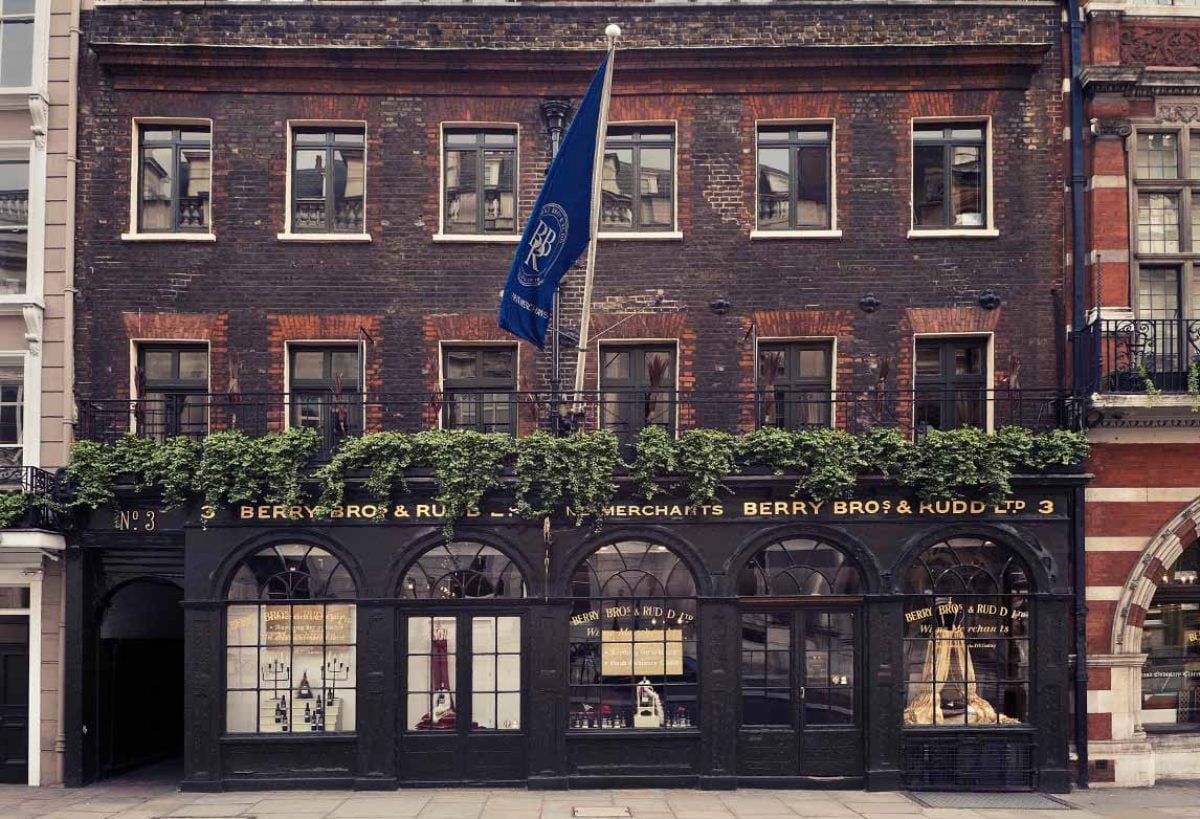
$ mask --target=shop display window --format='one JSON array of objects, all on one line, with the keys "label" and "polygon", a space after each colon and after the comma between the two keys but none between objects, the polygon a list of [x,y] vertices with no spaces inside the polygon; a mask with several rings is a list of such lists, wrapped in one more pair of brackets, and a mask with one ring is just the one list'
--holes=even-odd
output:
[{"label": "shop display window", "polygon": [[904,641],[907,690],[903,724],[907,726],[937,725],[990,726],[1027,723],[1029,716],[1031,582],[1026,567],[1009,547],[979,538],[955,538],[936,544],[923,552],[914,563],[905,582]]},{"label": "shop display window", "polygon": [[1156,593],[1147,611],[1143,626],[1143,650],[1148,656],[1142,672],[1142,723],[1148,731],[1175,731],[1200,730],[1200,540],[1186,547],[1173,565],[1164,571]]},{"label": "shop display window", "polygon": [[511,559],[494,547],[474,542],[455,542],[432,548],[421,555],[408,570],[401,581],[400,596],[409,599],[457,599],[524,598],[526,593],[524,581],[519,569]]},{"label": "shop display window", "polygon": [[646,729],[686,729],[698,726],[698,686],[696,585],[690,570],[676,554],[663,545],[634,539],[605,546],[592,553],[573,574],[571,589],[573,601],[570,623],[570,728],[581,730]]},{"label": "shop display window", "polygon": [[346,567],[329,552],[303,543],[271,546],[244,559],[229,588],[226,618],[226,731],[230,734],[351,732],[356,728],[356,626],[355,585]]}]

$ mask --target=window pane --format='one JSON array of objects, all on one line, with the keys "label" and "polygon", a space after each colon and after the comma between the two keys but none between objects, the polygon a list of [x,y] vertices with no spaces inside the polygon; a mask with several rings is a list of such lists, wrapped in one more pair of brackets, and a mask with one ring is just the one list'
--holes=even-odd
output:
[{"label": "window pane", "polygon": [[918,376],[941,376],[941,345],[925,344],[918,344],[916,352],[916,370]]},{"label": "window pane", "polygon": [[325,166],[326,150],[320,150],[295,150],[294,155],[294,168],[292,184],[293,197],[295,201],[295,211],[293,215],[294,228],[298,230],[327,230],[325,207],[327,170]]},{"label": "window pane", "polygon": [[640,154],[640,226],[668,229],[673,225],[673,185],[671,164],[672,149],[668,148],[642,148]]},{"label": "window pane", "polygon": [[1192,725],[1200,724],[1200,690],[1197,668],[1200,663],[1200,603],[1189,602],[1167,603],[1156,600],[1148,610],[1143,627],[1143,650],[1149,656],[1142,672],[1142,723],[1149,726]]},{"label": "window pane", "polygon": [[952,152],[953,191],[952,192],[954,226],[976,227],[984,225],[982,194],[982,150],[977,147],[955,147]]},{"label": "window pane", "polygon": [[516,135],[512,132],[487,132],[484,136],[484,145],[499,146],[515,147],[516,143]]},{"label": "window pane", "polygon": [[786,350],[780,349],[759,349],[759,374],[760,384],[764,386],[772,386],[777,383],[785,382],[788,377],[787,359]]},{"label": "window pane", "polygon": [[605,152],[601,191],[602,197],[602,227],[631,228],[633,224],[633,152],[631,148],[609,148]]},{"label": "window pane", "polygon": [[765,230],[780,229],[787,229],[791,226],[790,217],[791,183],[789,165],[790,151],[784,147],[760,148],[758,152],[758,227]]},{"label": "window pane", "polygon": [[448,131],[445,135],[445,144],[448,146],[473,146],[477,143],[478,135],[474,133]]},{"label": "window pane", "polygon": [[325,371],[324,367],[325,357],[323,351],[313,350],[298,350],[293,352],[291,375],[293,379],[312,380],[320,380],[325,378]]},{"label": "window pane", "polygon": [[647,351],[645,355],[645,374],[648,384],[652,386],[659,386],[671,384],[674,380],[673,363],[674,357],[673,353],[665,351]]},{"label": "window pane", "polygon": [[828,187],[828,150],[823,147],[800,147],[797,152],[798,180],[796,227],[819,228],[829,228],[830,222]]},{"label": "window pane", "polygon": [[179,354],[180,380],[190,380],[207,383],[208,375],[208,351],[181,351]]},{"label": "window pane", "polygon": [[1192,180],[1200,180],[1200,131],[1192,131],[1190,141],[1190,170],[1189,175]]},{"label": "window pane", "polygon": [[954,351],[955,359],[955,375],[978,375],[982,373],[982,349],[974,346],[956,347]]},{"label": "window pane", "polygon": [[760,142],[775,141],[785,141],[789,138],[790,130],[786,128],[760,128],[758,134],[758,138]]},{"label": "window pane", "polygon": [[11,294],[24,293],[26,284],[28,233],[22,229],[9,232],[0,232],[0,293]]},{"label": "window pane", "polygon": [[445,353],[445,377],[449,379],[474,379],[477,374],[478,353],[474,350],[458,350],[448,349]]},{"label": "window pane", "polygon": [[603,363],[602,374],[605,379],[628,380],[630,376],[630,353],[626,351],[615,351],[603,350],[602,355]]},{"label": "window pane", "polygon": [[829,372],[830,354],[828,349],[800,349],[799,354],[799,364],[800,368],[799,377],[804,378],[823,378],[828,376]]},{"label": "window pane", "polygon": [[333,151],[334,219],[333,230],[339,232],[361,232],[363,228],[363,210],[365,191],[365,178],[364,155],[361,149],[341,148]]},{"label": "window pane", "polygon": [[1139,133],[1137,141],[1137,178],[1142,179],[1174,179],[1178,177],[1178,136],[1173,133]]},{"label": "window pane", "polygon": [[141,172],[141,227],[145,230],[172,230],[172,209],[171,200],[173,193],[174,154],[172,148],[149,148],[143,150]]},{"label": "window pane", "polygon": [[333,139],[334,143],[338,145],[349,146],[363,146],[364,142],[364,135],[362,131],[349,131],[347,132],[338,132],[334,134]]},{"label": "window pane", "polygon": [[144,377],[149,381],[160,381],[173,380],[175,376],[173,369],[174,361],[174,353],[166,350],[146,350],[143,355]]},{"label": "window pane", "polygon": [[444,182],[446,199],[445,230],[450,233],[471,233],[477,230],[476,154],[472,151],[447,151],[446,156],[445,178]]},{"label": "window pane", "polygon": [[1193,193],[1191,204],[1191,224],[1192,246],[1192,252],[1200,254],[1200,193]]},{"label": "window pane", "polygon": [[918,226],[937,227],[946,227],[944,169],[943,165],[944,149],[940,146],[914,146],[914,218]]},{"label": "window pane", "polygon": [[482,369],[484,378],[513,378],[513,351],[509,349],[484,349],[482,353]]},{"label": "window pane", "polygon": [[1172,268],[1162,268],[1142,267],[1139,274],[1138,309],[1139,318],[1150,319],[1175,319],[1179,317],[1179,270]]},{"label": "window pane", "polygon": [[1180,246],[1179,241],[1180,221],[1178,194],[1139,194],[1138,201],[1138,251],[1145,253],[1178,253]]},{"label": "window pane", "polygon": [[324,145],[327,139],[325,131],[310,131],[298,130],[294,132],[294,140],[296,144],[314,145]]},{"label": "window pane", "polygon": [[509,232],[515,228],[515,158],[512,152],[489,151],[484,153],[484,230]]},{"label": "window pane", "polygon": [[0,85],[7,87],[25,87],[31,84],[33,61],[33,48],[34,20],[5,20],[0,26]]},{"label": "window pane", "polygon": [[180,150],[179,170],[180,176],[178,227],[183,230],[195,230],[207,228],[210,223],[210,207],[211,173],[210,152],[208,148],[197,148],[187,147]]},{"label": "window pane", "polygon": [[918,142],[925,141],[942,140],[945,136],[945,127],[941,125],[920,125],[913,128],[913,139]]},{"label": "window pane", "polygon": [[357,388],[359,377],[359,356],[357,350],[341,350],[331,352],[332,377],[337,381],[339,381],[344,388]]}]

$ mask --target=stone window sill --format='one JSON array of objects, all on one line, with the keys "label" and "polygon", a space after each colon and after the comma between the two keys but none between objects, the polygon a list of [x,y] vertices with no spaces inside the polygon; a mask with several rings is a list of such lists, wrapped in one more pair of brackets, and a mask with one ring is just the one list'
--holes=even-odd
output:
[{"label": "stone window sill", "polygon": [[750,231],[750,240],[769,239],[826,239],[841,238],[843,234],[840,229],[800,230],[755,230]]},{"label": "stone window sill", "polygon": [[456,243],[518,243],[522,237],[518,234],[447,234],[439,233],[432,236],[433,242]]},{"label": "stone window sill", "polygon": [[281,242],[322,243],[330,242],[335,243],[369,243],[373,241],[371,234],[335,233],[278,233],[276,239]]},{"label": "stone window sill", "polygon": [[907,238],[912,239],[937,238],[967,238],[974,239],[997,238],[1000,234],[998,229],[991,228],[987,229],[974,228],[972,229],[912,229],[908,231]]},{"label": "stone window sill", "polygon": [[133,242],[214,242],[218,239],[213,233],[122,233],[121,237],[122,241]]}]

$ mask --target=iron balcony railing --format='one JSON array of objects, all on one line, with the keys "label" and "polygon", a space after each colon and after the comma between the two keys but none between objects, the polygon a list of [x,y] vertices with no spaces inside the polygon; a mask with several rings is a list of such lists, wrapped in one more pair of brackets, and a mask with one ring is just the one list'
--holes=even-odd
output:
[{"label": "iron balcony railing", "polygon": [[1059,389],[994,389],[813,391],[775,388],[743,392],[701,392],[654,387],[584,393],[553,404],[548,392],[462,392],[361,395],[328,395],[315,402],[313,395],[196,393],[142,400],[106,399],[80,400],[78,438],[111,442],[128,433],[160,439],[179,435],[201,437],[210,432],[237,429],[252,437],[297,426],[316,428],[327,451],[344,438],[370,431],[417,431],[439,427],[519,434],[574,425],[587,429],[608,428],[629,441],[643,428],[657,424],[673,434],[691,429],[706,428],[741,433],[768,426],[794,429],[833,427],[855,432],[877,427],[897,428],[912,438],[931,428],[970,426],[992,429],[1010,425],[1035,430],[1080,427],[1079,403]]},{"label": "iron balcony railing", "polygon": [[1200,320],[1170,319],[1101,319],[1093,322],[1084,330],[1089,369],[1085,381],[1093,392],[1139,394],[1157,391],[1172,393],[1186,392],[1189,387],[1189,374],[1194,384],[1197,377],[1193,370],[1200,367]]},{"label": "iron balcony railing", "polygon": [[56,530],[62,528],[65,522],[65,518],[61,502],[63,490],[62,486],[55,474],[37,467],[4,465],[0,467],[0,491],[13,492],[21,491],[29,496],[31,501],[25,514],[25,519],[13,527]]}]

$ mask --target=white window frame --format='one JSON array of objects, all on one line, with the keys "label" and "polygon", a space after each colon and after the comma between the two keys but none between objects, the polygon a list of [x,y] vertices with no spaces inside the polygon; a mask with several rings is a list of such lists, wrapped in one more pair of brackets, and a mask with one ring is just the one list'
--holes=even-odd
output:
[{"label": "white window frame", "polygon": [[[298,119],[287,121],[285,132],[285,181],[284,224],[283,231],[275,235],[278,242],[321,242],[368,243],[373,241],[367,219],[369,195],[369,131],[367,120],[323,120]],[[292,215],[293,136],[295,130],[310,128],[344,129],[361,128],[363,133],[363,233],[293,233],[292,228]]]},{"label": "white window frame", "polygon": [[[838,218],[837,129],[835,118],[787,118],[785,119],[767,119],[755,120],[753,134],[754,145],[753,150],[754,200],[753,205],[754,225],[750,232],[750,240],[769,239],[819,238],[824,239],[841,238],[843,234],[839,227]],[[785,126],[812,126],[827,127],[830,132],[829,154],[830,218],[830,228],[824,229],[774,230],[759,230],[758,225],[759,175],[758,170],[759,132],[762,128],[784,127]]]},{"label": "white window frame", "polygon": [[954,339],[985,340],[985,364],[987,371],[984,381],[985,393],[985,425],[984,432],[991,434],[994,430],[994,410],[997,375],[994,362],[995,348],[995,331],[966,332],[915,333],[910,344],[911,378],[913,397],[909,420],[912,430],[916,429],[916,393],[919,389],[917,382],[916,363],[918,341],[931,339],[942,340]]},{"label": "white window frame", "polygon": [[8,366],[18,366],[22,367],[24,382],[22,408],[22,420],[21,465],[37,467],[41,464],[41,383],[42,379],[40,358],[28,351],[14,350],[0,351],[0,364]]},{"label": "white window frame", "polygon": [[[684,235],[680,229],[679,212],[680,192],[679,188],[680,144],[678,120],[645,120],[611,121],[607,123],[608,130],[628,128],[670,128],[672,132],[672,176],[673,196],[672,231],[613,231],[605,230],[602,224],[598,225],[596,239],[603,240],[645,241],[682,240]],[[608,131],[603,136],[606,150]]]},{"label": "white window frame", "polygon": [[34,16],[32,62],[30,84],[25,86],[0,86],[0,110],[29,110],[32,104],[30,97],[39,97],[43,103],[48,99],[48,72],[49,34],[51,10],[51,0],[35,0]]},{"label": "white window frame", "polygon": [[[130,214],[128,231],[120,235],[123,241],[168,242],[214,242],[217,238],[213,231],[216,212],[214,191],[215,185],[215,133],[213,120],[201,118],[137,117],[132,119],[130,187]],[[139,227],[140,172],[141,130],[148,126],[206,127],[209,133],[210,157],[210,223],[208,233],[190,232],[140,232]]]},{"label": "white window frame", "polygon": [[[37,565],[21,568],[9,565],[0,567],[0,586],[24,587],[29,589],[30,597],[29,608],[0,608],[0,616],[28,616],[29,642],[27,745],[28,764],[27,781],[28,787],[38,787],[41,783],[42,673],[42,625],[43,571],[40,567],[43,549],[50,560],[59,558],[48,550],[62,550],[62,535],[48,536],[42,532],[5,535],[26,541],[25,535],[33,534],[31,543],[12,543],[14,547],[38,548]],[[64,637],[60,631],[59,640]]]},{"label": "white window frame", "polygon": [[[759,354],[759,347],[763,344],[769,345],[776,344],[830,343],[831,347],[830,376],[830,428],[836,429],[838,424],[837,382],[838,378],[838,348],[839,340],[837,336],[827,335],[805,335],[801,336],[770,336],[758,337],[754,338],[753,377],[754,389],[756,394],[761,387],[758,374]],[[755,428],[757,429],[759,419],[755,418]]]},{"label": "white window frame", "polygon": [[[462,243],[518,243],[522,235],[521,205],[520,188],[521,183],[520,168],[521,140],[522,136],[520,124],[515,122],[469,121],[444,121],[439,124],[438,141],[438,225],[437,231],[432,237],[433,242]],[[510,233],[490,233],[450,234],[445,232],[445,155],[445,136],[447,130],[464,130],[468,129],[481,131],[490,130],[506,130],[515,132],[516,144],[514,152],[514,231]]]},{"label": "white window frame", "polygon": [[[909,160],[909,206],[910,228],[907,234],[908,239],[941,238],[973,238],[980,239],[997,238],[1000,234],[995,222],[994,188],[995,180],[993,168],[994,156],[992,117],[988,114],[979,116],[931,117],[914,117],[910,119],[908,140]],[[917,226],[915,210],[915,130],[917,126],[944,124],[980,124],[984,126],[985,176],[984,184],[985,192],[986,225],[978,228],[922,228]]]},{"label": "white window frame", "polygon": [[0,141],[0,153],[10,154],[15,158],[27,153],[29,165],[29,194],[27,210],[28,215],[26,228],[27,244],[26,284],[24,293],[0,294],[0,311],[6,305],[35,305],[44,306],[44,265],[46,206],[46,151],[44,145],[40,148],[35,140]]},{"label": "white window frame", "polygon": [[[129,339],[129,393],[132,403],[143,397],[138,393],[137,371],[140,348],[144,346],[164,346],[189,345],[204,346],[208,357],[208,374],[207,391],[211,396],[212,390],[212,347],[210,339],[196,338],[137,338]],[[137,413],[132,405],[130,409],[129,429],[132,434],[137,434]],[[206,425],[211,433],[211,400],[206,409]]]}]

